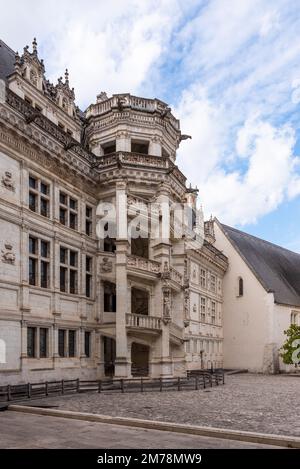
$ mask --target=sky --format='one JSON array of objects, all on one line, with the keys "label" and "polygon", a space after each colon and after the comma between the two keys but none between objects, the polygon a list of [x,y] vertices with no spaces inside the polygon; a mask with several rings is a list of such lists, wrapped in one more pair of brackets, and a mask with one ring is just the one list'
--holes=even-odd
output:
[{"label": "sky", "polygon": [[23,47],[37,37],[40,58],[44,58],[47,77],[54,82],[69,68],[71,86],[75,87],[76,101],[82,110],[96,100],[96,95],[105,90],[108,94],[128,92],[139,96],[156,97],[170,104],[174,115],[180,119],[182,132],[193,138],[182,142],[177,155],[177,163],[192,185],[199,187],[199,199],[207,218],[212,214],[223,222],[300,253],[300,2],[293,0],[112,0],[53,0],[49,3],[44,0],[9,1],[0,0],[0,38],[16,51],[22,52]]}]

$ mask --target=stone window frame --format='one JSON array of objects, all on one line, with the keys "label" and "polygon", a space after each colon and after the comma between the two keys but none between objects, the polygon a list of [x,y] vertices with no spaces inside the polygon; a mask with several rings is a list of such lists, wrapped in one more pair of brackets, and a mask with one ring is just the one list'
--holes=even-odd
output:
[{"label": "stone window frame", "polygon": [[[92,331],[88,329],[84,330],[84,353],[86,358],[91,358],[92,354]],[[87,355],[87,343],[86,338],[88,334],[89,340],[88,349],[89,353]]]},{"label": "stone window frame", "polygon": [[[60,358],[78,358],[79,354],[78,350],[79,336],[79,329],[70,327],[72,328],[60,326],[58,328],[58,354]],[[74,333],[74,354],[70,354],[70,332]],[[63,354],[60,353],[60,333],[63,332],[64,341],[63,342]]]},{"label": "stone window frame", "polygon": [[[210,273],[210,291],[214,293],[216,293],[217,280],[217,276],[213,273]],[[212,280],[213,279],[215,280]]]},{"label": "stone window frame", "polygon": [[[27,343],[26,352],[27,358],[34,359],[46,359],[50,357],[50,327],[47,325],[39,325],[28,323],[27,326],[27,332],[26,337]],[[41,342],[41,335],[40,333],[41,329],[46,331],[46,351],[45,356],[40,356],[42,355]],[[34,340],[33,347],[33,353],[32,355],[28,353],[29,349],[28,336],[29,338],[29,329],[34,331],[33,338],[34,336],[33,342]]]},{"label": "stone window frame", "polygon": [[[62,242],[59,246],[59,260],[60,276],[59,278],[60,282],[59,289],[61,293],[75,295],[79,295],[79,261],[80,251],[75,248],[64,245]],[[71,276],[71,272],[74,272],[75,278],[75,286],[74,291],[71,291],[71,284],[70,280]],[[64,290],[60,287],[62,286],[61,281],[61,274],[63,268],[66,274],[65,277],[65,288]],[[64,249],[66,253],[64,258],[66,262],[62,262],[62,258],[61,253]],[[71,263],[71,255],[75,254],[75,264]]]},{"label": "stone window frame", "polygon": [[[28,174],[28,207],[31,212],[36,213],[46,218],[50,219],[51,205],[51,182],[45,178],[42,177],[36,173],[29,171]],[[30,198],[32,194],[35,198],[35,207],[34,211],[31,207]],[[42,205],[42,201],[46,201],[46,214],[42,213],[43,212]],[[42,190],[42,184],[48,188],[45,194]],[[35,187],[31,187],[30,180],[35,180]]]},{"label": "stone window frame", "polygon": [[296,310],[292,310],[291,313],[290,322],[291,320],[291,325],[296,325],[300,326],[300,311]]},{"label": "stone window frame", "polygon": [[[86,255],[85,258],[85,296],[90,299],[93,297],[93,274],[94,260],[93,256],[89,255]],[[90,263],[89,267],[88,265],[88,260]],[[89,289],[88,287],[89,284]]]},{"label": "stone window frame", "polygon": [[[92,237],[93,233],[93,207],[89,204],[86,203],[85,206],[85,234],[90,237]],[[88,211],[90,211],[90,215],[88,215]]]},{"label": "stone window frame", "polygon": [[207,271],[201,267],[200,270],[200,284],[201,288],[204,288],[204,290],[207,286]]},{"label": "stone window frame", "polygon": [[[59,189],[59,221],[61,225],[71,229],[78,232],[79,226],[79,201],[78,197],[73,196],[67,191],[63,189]],[[75,223],[73,228],[71,221],[71,216],[75,216]],[[62,222],[62,217],[61,215],[63,211],[66,222]],[[75,202],[75,208],[71,207],[71,203]],[[62,197],[65,197],[66,202],[62,202]]]},{"label": "stone window frame", "polygon": [[211,324],[215,325],[216,323],[217,304],[217,302],[213,300],[211,300]]},{"label": "stone window frame", "polygon": [[[45,238],[32,232],[28,234],[28,281],[30,287],[36,287],[46,289],[51,289],[51,240]],[[41,270],[42,263],[47,265],[47,285],[43,286]],[[31,259],[35,264],[35,269],[36,273],[35,278],[35,283],[31,283],[30,274],[30,263]],[[42,255],[42,243],[47,243],[48,248],[47,257]],[[32,252],[30,248],[30,242],[31,239],[35,241],[36,251]]]},{"label": "stone window frame", "polygon": [[201,296],[200,299],[200,322],[206,323],[206,314],[207,302],[205,297]]}]

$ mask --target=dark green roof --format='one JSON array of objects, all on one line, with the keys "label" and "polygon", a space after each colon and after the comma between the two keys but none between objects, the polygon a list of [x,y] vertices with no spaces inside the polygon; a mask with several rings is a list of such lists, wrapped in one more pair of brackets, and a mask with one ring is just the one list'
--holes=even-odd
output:
[{"label": "dark green roof", "polygon": [[253,272],[266,290],[274,293],[274,298],[276,303],[294,306],[300,306],[300,254],[291,251],[226,225],[222,224],[223,231],[227,236]]}]

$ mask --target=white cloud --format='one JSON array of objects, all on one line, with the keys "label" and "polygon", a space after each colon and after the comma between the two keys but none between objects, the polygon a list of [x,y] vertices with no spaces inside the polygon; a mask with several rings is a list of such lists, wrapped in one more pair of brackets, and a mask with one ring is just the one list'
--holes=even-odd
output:
[{"label": "white cloud", "polygon": [[48,74],[53,81],[63,74],[65,67],[69,68],[71,85],[75,87],[77,101],[83,109],[103,90],[109,93],[128,92],[142,95],[149,91],[164,100],[166,94],[175,103],[174,113],[180,118],[183,133],[192,134],[192,139],[182,142],[178,157],[179,166],[200,189],[200,200],[207,214],[213,213],[228,223],[250,223],[277,208],[283,201],[296,197],[300,192],[299,161],[293,154],[297,132],[300,126],[296,114],[299,101],[300,53],[300,26],[299,5],[292,0],[209,0],[116,0],[104,1],[94,0],[52,1],[51,6],[38,0],[11,1],[8,8],[5,0],[0,0],[0,14],[1,37],[15,49],[20,49],[36,35]]},{"label": "white cloud", "polygon": [[[258,218],[276,209],[282,201],[300,194],[300,179],[294,175],[294,171],[299,162],[293,154],[295,142],[295,132],[290,126],[284,125],[276,128],[256,115],[246,121],[236,134],[234,155],[232,159],[225,160],[222,148],[224,141],[222,122],[226,125],[220,109],[214,109],[212,105],[203,95],[203,89],[199,95],[191,94],[184,97],[178,109],[183,116],[184,129],[189,125],[193,128],[196,137],[193,145],[186,142],[186,148],[179,152],[182,167],[187,154],[189,159],[185,166],[189,179],[194,185],[198,183],[200,201],[204,206],[206,216],[212,213],[227,223],[234,224],[254,223]],[[235,169],[228,169],[228,163],[233,164],[239,159],[244,162]]]}]

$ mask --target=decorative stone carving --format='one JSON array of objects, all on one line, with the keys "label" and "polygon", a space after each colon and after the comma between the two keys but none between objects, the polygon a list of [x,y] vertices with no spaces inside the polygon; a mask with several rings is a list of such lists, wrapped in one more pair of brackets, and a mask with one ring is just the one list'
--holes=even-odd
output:
[{"label": "decorative stone carving", "polygon": [[112,262],[108,257],[104,257],[101,264],[100,265],[100,269],[102,273],[107,273],[112,272],[112,268],[113,268]]},{"label": "decorative stone carving", "polygon": [[9,243],[5,243],[5,249],[3,250],[1,250],[2,256],[1,254],[2,262],[7,264],[14,265],[16,257],[13,251],[13,246]]},{"label": "decorative stone carving", "polygon": [[163,320],[164,324],[167,324],[171,322],[171,290],[168,288],[163,288]]},{"label": "decorative stone carving", "polygon": [[104,101],[108,99],[107,93],[103,91],[102,90],[98,96],[97,94],[97,103],[100,102]]},{"label": "decorative stone carving", "polygon": [[188,287],[187,286],[184,290],[184,317],[187,318],[189,317],[189,305],[190,291]]},{"label": "decorative stone carving", "polygon": [[13,191],[11,192],[15,192],[15,186],[14,182],[12,178],[12,173],[9,171],[5,171],[4,177],[3,175],[2,177],[1,184],[7,189]]}]

